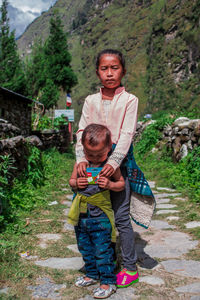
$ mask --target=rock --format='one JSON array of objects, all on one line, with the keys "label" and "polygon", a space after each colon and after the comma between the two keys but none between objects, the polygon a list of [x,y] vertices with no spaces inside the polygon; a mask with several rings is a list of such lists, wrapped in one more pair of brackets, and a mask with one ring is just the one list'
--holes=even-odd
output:
[{"label": "rock", "polygon": [[35,261],[35,264],[39,266],[62,270],[78,270],[84,265],[82,257],[61,258],[52,257],[45,260]]},{"label": "rock", "polygon": [[185,233],[173,231],[156,231],[155,234],[148,237],[144,237],[147,238],[147,245],[145,248],[143,245],[144,252],[150,256],[150,257],[157,258],[177,258],[186,253],[190,250],[195,249],[198,244],[198,241],[193,241],[189,235]]},{"label": "rock", "polygon": [[68,221],[64,220],[63,220],[64,224],[64,231],[74,231],[74,226],[73,226],[70,224],[66,222]]},{"label": "rock", "polygon": [[175,190],[170,188],[164,187],[157,187],[157,190],[164,190],[168,192],[177,192]]},{"label": "rock", "polygon": [[73,194],[68,194],[70,195],[66,195],[66,198],[72,201],[73,199]]},{"label": "rock", "polygon": [[45,277],[46,278],[41,278],[39,279],[41,283],[41,284],[34,286],[28,286],[27,289],[33,291],[32,293],[32,297],[35,299],[36,298],[40,298],[57,299],[61,299],[61,298],[58,292],[60,290],[66,288],[66,285],[64,284],[56,284],[51,282],[50,279]]},{"label": "rock", "polygon": [[150,285],[163,285],[164,283],[164,282],[161,278],[152,276],[143,276],[145,277],[140,277],[139,281],[142,282],[146,283]]},{"label": "rock", "polygon": [[64,200],[60,203],[69,207],[70,207],[72,203],[72,201],[70,201]]},{"label": "rock", "polygon": [[34,146],[38,147],[42,147],[43,145],[43,144],[39,137],[35,135],[31,135],[33,136],[28,136],[26,139],[27,142]]},{"label": "rock", "polygon": [[189,135],[189,129],[187,128],[183,128],[181,132],[181,135]]},{"label": "rock", "polygon": [[151,223],[150,227],[152,227],[158,229],[174,229],[175,227],[176,226],[170,225],[165,221],[157,220],[152,220]]},{"label": "rock", "polygon": [[67,208],[62,211],[64,211],[64,215],[67,216],[69,212],[69,208]]},{"label": "rock", "polygon": [[178,220],[181,219],[177,216],[168,216],[167,219],[168,220],[172,221],[174,220]]},{"label": "rock", "polygon": [[167,198],[165,198],[161,199],[163,198],[159,199],[160,198],[156,199],[156,204],[162,204],[167,203],[171,201],[171,199]]},{"label": "rock", "polygon": [[182,159],[188,155],[188,149],[186,144],[183,144],[180,149],[178,156],[177,154],[177,159],[178,161]]},{"label": "rock", "polygon": [[157,204],[156,208],[157,206],[157,209],[168,209],[178,207],[176,205],[170,204]]},{"label": "rock", "polygon": [[188,199],[180,197],[176,197],[178,198],[175,198],[175,200],[183,201],[187,201]]},{"label": "rock", "polygon": [[51,202],[47,205],[51,206],[56,205],[59,203],[56,201],[52,201],[54,202]]},{"label": "rock", "polygon": [[185,285],[174,289],[178,292],[183,293],[189,293],[200,294],[200,282],[196,282],[191,284]]},{"label": "rock", "polygon": [[195,127],[194,131],[194,135],[199,136],[200,136],[200,121],[199,119]]},{"label": "rock", "polygon": [[179,124],[186,123],[190,123],[187,121],[191,121],[186,117],[181,117],[177,118],[173,123],[173,126],[178,126]]},{"label": "rock", "polygon": [[80,253],[78,249],[78,248],[77,244],[71,244],[73,245],[68,245],[67,248],[76,253]]},{"label": "rock", "polygon": [[36,236],[41,240],[39,246],[44,249],[47,248],[48,244],[47,246],[48,241],[57,241],[61,239],[61,235],[60,234],[56,234],[46,233],[44,234],[37,234]]},{"label": "rock", "polygon": [[157,215],[164,214],[176,213],[180,213],[179,212],[178,210],[169,210],[165,209],[167,210],[160,210],[156,212]]},{"label": "rock", "polygon": [[181,196],[181,194],[179,193],[160,193],[162,194],[158,194],[155,196],[156,200],[162,198],[174,197]]},{"label": "rock", "polygon": [[193,228],[200,227],[200,221],[193,221],[185,224],[186,228]]},{"label": "rock", "polygon": [[178,275],[189,277],[198,278],[200,278],[200,263],[199,261],[189,260],[168,260],[161,262],[161,263],[167,272],[172,272]]},{"label": "rock", "polygon": [[8,289],[8,287],[4,287],[6,288],[0,289],[0,295],[3,294],[8,294],[9,287]]},{"label": "rock", "polygon": [[200,300],[200,294],[199,296],[197,295],[198,296],[193,296],[189,299],[192,300]]}]

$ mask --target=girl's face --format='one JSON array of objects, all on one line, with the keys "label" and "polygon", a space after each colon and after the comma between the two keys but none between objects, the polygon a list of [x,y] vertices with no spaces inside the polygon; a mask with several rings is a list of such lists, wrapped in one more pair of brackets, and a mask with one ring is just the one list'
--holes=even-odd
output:
[{"label": "girl's face", "polygon": [[101,82],[104,87],[110,89],[114,89],[120,86],[121,82],[121,80],[125,74],[127,70],[124,70],[122,66],[119,58],[117,55],[109,54],[103,54],[100,58],[99,62],[99,66],[96,72]]}]

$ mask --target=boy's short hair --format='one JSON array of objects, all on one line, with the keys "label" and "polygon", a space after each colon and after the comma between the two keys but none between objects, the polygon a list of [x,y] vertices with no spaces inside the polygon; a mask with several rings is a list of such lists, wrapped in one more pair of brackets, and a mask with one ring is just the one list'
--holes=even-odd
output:
[{"label": "boy's short hair", "polygon": [[93,123],[93,124],[88,125],[84,130],[82,136],[82,140],[81,140],[84,147],[85,142],[87,141],[89,145],[94,146],[96,146],[103,142],[105,145],[106,146],[111,147],[112,143],[111,137],[111,133],[109,129],[105,126],[104,125],[96,124]]}]

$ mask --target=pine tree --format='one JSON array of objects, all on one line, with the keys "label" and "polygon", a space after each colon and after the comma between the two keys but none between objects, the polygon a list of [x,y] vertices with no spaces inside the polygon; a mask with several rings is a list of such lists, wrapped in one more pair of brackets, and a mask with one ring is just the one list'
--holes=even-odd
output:
[{"label": "pine tree", "polygon": [[0,76],[0,85],[6,88],[22,94],[26,94],[26,87],[25,78],[21,62],[19,56],[17,52],[17,46],[15,40],[15,35],[14,31],[10,32],[9,23],[9,19],[7,15],[7,10],[8,2],[7,0],[3,0],[2,5],[0,9],[1,13],[0,26],[0,71],[1,69]]},{"label": "pine tree", "polygon": [[50,23],[50,34],[45,44],[45,52],[47,64],[47,71],[49,75],[51,80],[53,81],[55,85],[67,92],[70,92],[71,88],[77,84],[77,78],[72,69],[70,64],[71,62],[71,56],[68,50],[67,37],[65,33],[63,32],[63,28],[60,17],[58,15],[54,18],[51,18]]},{"label": "pine tree", "polygon": [[44,47],[41,40],[37,42],[39,43],[34,44],[31,55],[27,58],[25,65],[26,65],[25,69],[26,75],[26,80],[27,84],[28,94],[31,98],[35,98],[38,97],[39,91],[44,88],[46,81],[47,77],[45,56],[44,51]]}]

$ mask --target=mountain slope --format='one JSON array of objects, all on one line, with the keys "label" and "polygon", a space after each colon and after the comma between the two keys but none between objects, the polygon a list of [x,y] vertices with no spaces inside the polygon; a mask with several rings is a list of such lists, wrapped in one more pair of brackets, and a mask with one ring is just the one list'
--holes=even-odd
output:
[{"label": "mountain slope", "polygon": [[[97,91],[99,87],[99,83],[95,73],[95,55],[104,48],[115,48],[120,50],[125,54],[127,66],[127,74],[123,82],[129,91],[139,97],[139,114],[160,110],[173,109],[178,102],[180,108],[192,109],[199,106],[199,68],[200,64],[199,47],[199,22],[200,0],[191,1],[179,0],[109,0],[73,0],[58,0],[54,6],[31,24],[18,41],[19,51],[25,55],[29,54],[31,46],[36,38],[40,37],[45,39],[48,33],[48,23],[50,18],[55,10],[59,13],[62,18],[65,30],[68,34],[69,49],[72,55],[72,66],[78,77],[79,83],[73,90],[72,96],[76,113],[76,119],[78,119],[84,99],[87,95]],[[64,94],[58,106],[64,107]]]}]

